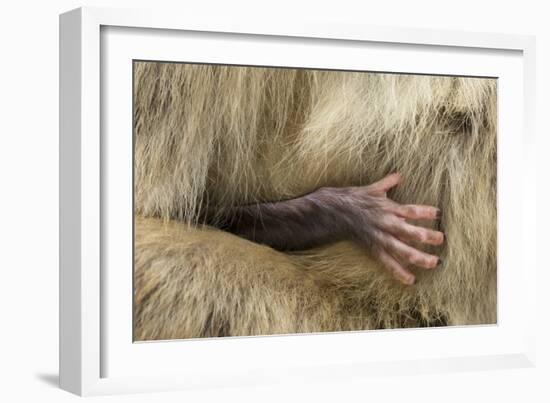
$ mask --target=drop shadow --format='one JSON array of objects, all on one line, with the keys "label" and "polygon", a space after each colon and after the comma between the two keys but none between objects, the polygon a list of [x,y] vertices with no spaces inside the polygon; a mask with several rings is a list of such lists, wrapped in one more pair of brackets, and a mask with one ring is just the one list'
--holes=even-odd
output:
[{"label": "drop shadow", "polygon": [[58,388],[59,386],[59,376],[58,374],[50,373],[37,373],[39,374],[35,374],[36,378],[40,380],[44,383],[50,386]]}]

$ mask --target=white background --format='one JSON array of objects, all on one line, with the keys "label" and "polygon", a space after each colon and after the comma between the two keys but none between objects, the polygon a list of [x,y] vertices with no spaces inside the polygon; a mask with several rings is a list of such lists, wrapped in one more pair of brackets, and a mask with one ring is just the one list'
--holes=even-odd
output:
[{"label": "white background", "polygon": [[[93,2],[58,1],[54,2],[24,1],[3,4],[1,21],[2,60],[0,64],[0,94],[2,131],[0,151],[0,209],[4,216],[1,225],[2,276],[0,298],[2,319],[0,326],[0,393],[2,401],[73,401],[77,398],[57,388],[58,286],[58,170],[58,13],[83,5],[151,7],[152,1],[127,1]],[[544,2],[523,1],[508,5],[497,1],[360,1],[300,2],[279,0],[275,2],[215,1],[173,2],[156,0],[155,7],[179,5],[185,13],[214,12],[231,18],[231,13],[245,13],[251,18],[258,15],[284,19],[289,12],[298,17],[379,25],[398,25],[414,27],[463,29],[477,31],[537,34],[538,91],[537,96],[539,171],[539,228],[536,240],[539,244],[539,293],[538,368],[531,369],[436,375],[418,375],[353,379],[348,382],[253,388],[93,398],[102,401],[225,401],[328,401],[341,400],[442,401],[449,402],[469,400],[482,401],[550,401],[550,327],[547,322],[550,317],[550,295],[545,286],[550,278],[542,252],[548,248],[548,237],[544,228],[549,224],[548,213],[541,207],[549,205],[549,192],[541,185],[548,183],[548,123],[544,120],[550,110],[548,99],[549,79],[542,73],[550,71],[550,32]]]}]

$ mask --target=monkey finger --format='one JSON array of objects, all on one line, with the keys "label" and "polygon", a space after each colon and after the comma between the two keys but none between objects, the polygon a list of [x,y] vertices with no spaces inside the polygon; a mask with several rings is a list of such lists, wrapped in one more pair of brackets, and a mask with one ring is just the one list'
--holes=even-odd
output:
[{"label": "monkey finger", "polygon": [[440,209],[432,206],[420,205],[400,205],[396,203],[396,204],[391,207],[391,211],[398,216],[403,218],[416,220],[425,219],[432,220],[441,218],[441,213]]},{"label": "monkey finger", "polygon": [[407,262],[416,266],[428,269],[432,269],[436,267],[440,260],[437,256],[423,252],[414,248],[397,238],[385,233],[377,233],[377,239],[381,242],[384,249],[398,256]]},{"label": "monkey finger", "polygon": [[389,221],[389,223],[386,228],[388,232],[397,237],[409,241],[415,241],[431,245],[440,245],[444,242],[445,238],[444,234],[442,232],[422,227],[409,224],[405,220],[398,218]]},{"label": "monkey finger", "polygon": [[409,270],[404,267],[394,258],[390,254],[384,250],[380,249],[377,255],[379,260],[384,266],[387,269],[391,272],[394,277],[402,283],[406,285],[413,285],[415,281],[415,277]]},{"label": "monkey finger", "polygon": [[368,186],[367,187],[369,194],[382,197],[386,195],[387,191],[399,184],[401,181],[401,175],[398,173],[393,173]]}]

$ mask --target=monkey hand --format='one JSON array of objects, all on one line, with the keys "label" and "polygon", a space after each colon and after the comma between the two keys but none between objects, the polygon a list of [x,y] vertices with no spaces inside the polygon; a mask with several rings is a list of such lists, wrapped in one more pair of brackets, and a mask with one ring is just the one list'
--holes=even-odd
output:
[{"label": "monkey hand", "polygon": [[330,214],[336,215],[335,219],[341,223],[347,238],[351,238],[368,248],[384,267],[390,271],[394,277],[404,284],[411,285],[415,283],[415,275],[406,267],[412,265],[426,269],[433,269],[440,263],[441,259],[412,247],[409,242],[417,242],[433,245],[441,245],[445,239],[444,233],[411,224],[405,220],[414,220],[423,219],[432,220],[440,218],[440,210],[436,207],[420,205],[402,205],[388,198],[387,191],[399,184],[401,180],[401,175],[395,173],[385,177],[379,181],[367,186],[336,188],[321,188],[318,195],[331,209]]}]

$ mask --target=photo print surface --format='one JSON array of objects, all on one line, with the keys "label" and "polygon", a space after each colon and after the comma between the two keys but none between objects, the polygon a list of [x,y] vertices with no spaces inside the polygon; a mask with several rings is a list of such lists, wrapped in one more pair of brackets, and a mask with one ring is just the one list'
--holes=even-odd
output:
[{"label": "photo print surface", "polygon": [[486,324],[496,324],[497,292],[496,222],[497,79],[487,78],[143,61],[133,61],[134,190],[134,341],[330,332]]}]

